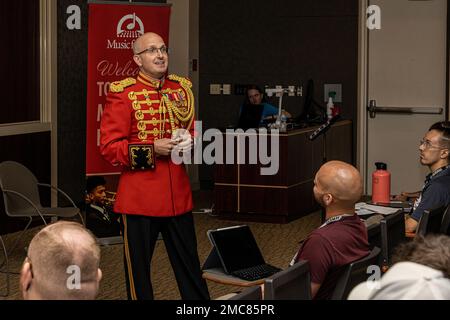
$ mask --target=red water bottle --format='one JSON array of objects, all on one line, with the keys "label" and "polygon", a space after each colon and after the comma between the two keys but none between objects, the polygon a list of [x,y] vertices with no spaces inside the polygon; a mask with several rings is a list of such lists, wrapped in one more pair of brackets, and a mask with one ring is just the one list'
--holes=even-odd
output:
[{"label": "red water bottle", "polygon": [[391,174],[387,171],[387,167],[386,163],[376,162],[375,164],[377,169],[372,175],[372,203],[390,203],[390,190]]}]

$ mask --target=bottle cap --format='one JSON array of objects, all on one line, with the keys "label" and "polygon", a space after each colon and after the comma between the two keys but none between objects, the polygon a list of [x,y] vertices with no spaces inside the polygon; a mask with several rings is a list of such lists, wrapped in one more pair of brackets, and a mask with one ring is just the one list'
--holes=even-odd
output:
[{"label": "bottle cap", "polygon": [[375,165],[378,171],[379,170],[387,170],[387,164],[382,162],[376,162]]}]

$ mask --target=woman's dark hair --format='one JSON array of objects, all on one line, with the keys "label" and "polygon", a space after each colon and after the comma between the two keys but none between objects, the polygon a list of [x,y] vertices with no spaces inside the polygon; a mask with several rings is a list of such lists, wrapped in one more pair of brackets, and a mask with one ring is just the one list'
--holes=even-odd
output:
[{"label": "woman's dark hair", "polygon": [[264,91],[258,85],[252,84],[253,85],[248,85],[246,89],[245,95],[244,104],[250,104],[250,101],[248,97],[248,91],[251,90],[257,90],[262,96],[262,103],[267,103],[268,101],[267,97]]}]

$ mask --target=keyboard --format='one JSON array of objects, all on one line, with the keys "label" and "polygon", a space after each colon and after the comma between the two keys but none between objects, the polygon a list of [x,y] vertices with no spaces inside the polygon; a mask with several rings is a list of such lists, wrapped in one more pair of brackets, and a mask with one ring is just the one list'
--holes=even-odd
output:
[{"label": "keyboard", "polygon": [[252,267],[238,270],[231,273],[232,275],[245,280],[249,281],[253,281],[265,278],[270,276],[282,270],[281,269],[267,264],[261,264],[263,265],[259,265]]}]

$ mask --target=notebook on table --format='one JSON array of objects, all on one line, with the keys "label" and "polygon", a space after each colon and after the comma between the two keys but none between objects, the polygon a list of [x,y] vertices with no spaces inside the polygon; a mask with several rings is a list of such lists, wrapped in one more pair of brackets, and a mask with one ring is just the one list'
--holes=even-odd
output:
[{"label": "notebook on table", "polygon": [[281,270],[266,263],[262,255],[250,228],[246,225],[210,230],[207,233],[208,237],[213,245],[213,249],[204,266],[203,269],[213,266],[214,260],[219,261],[225,273],[248,281],[252,281],[268,277]]}]

